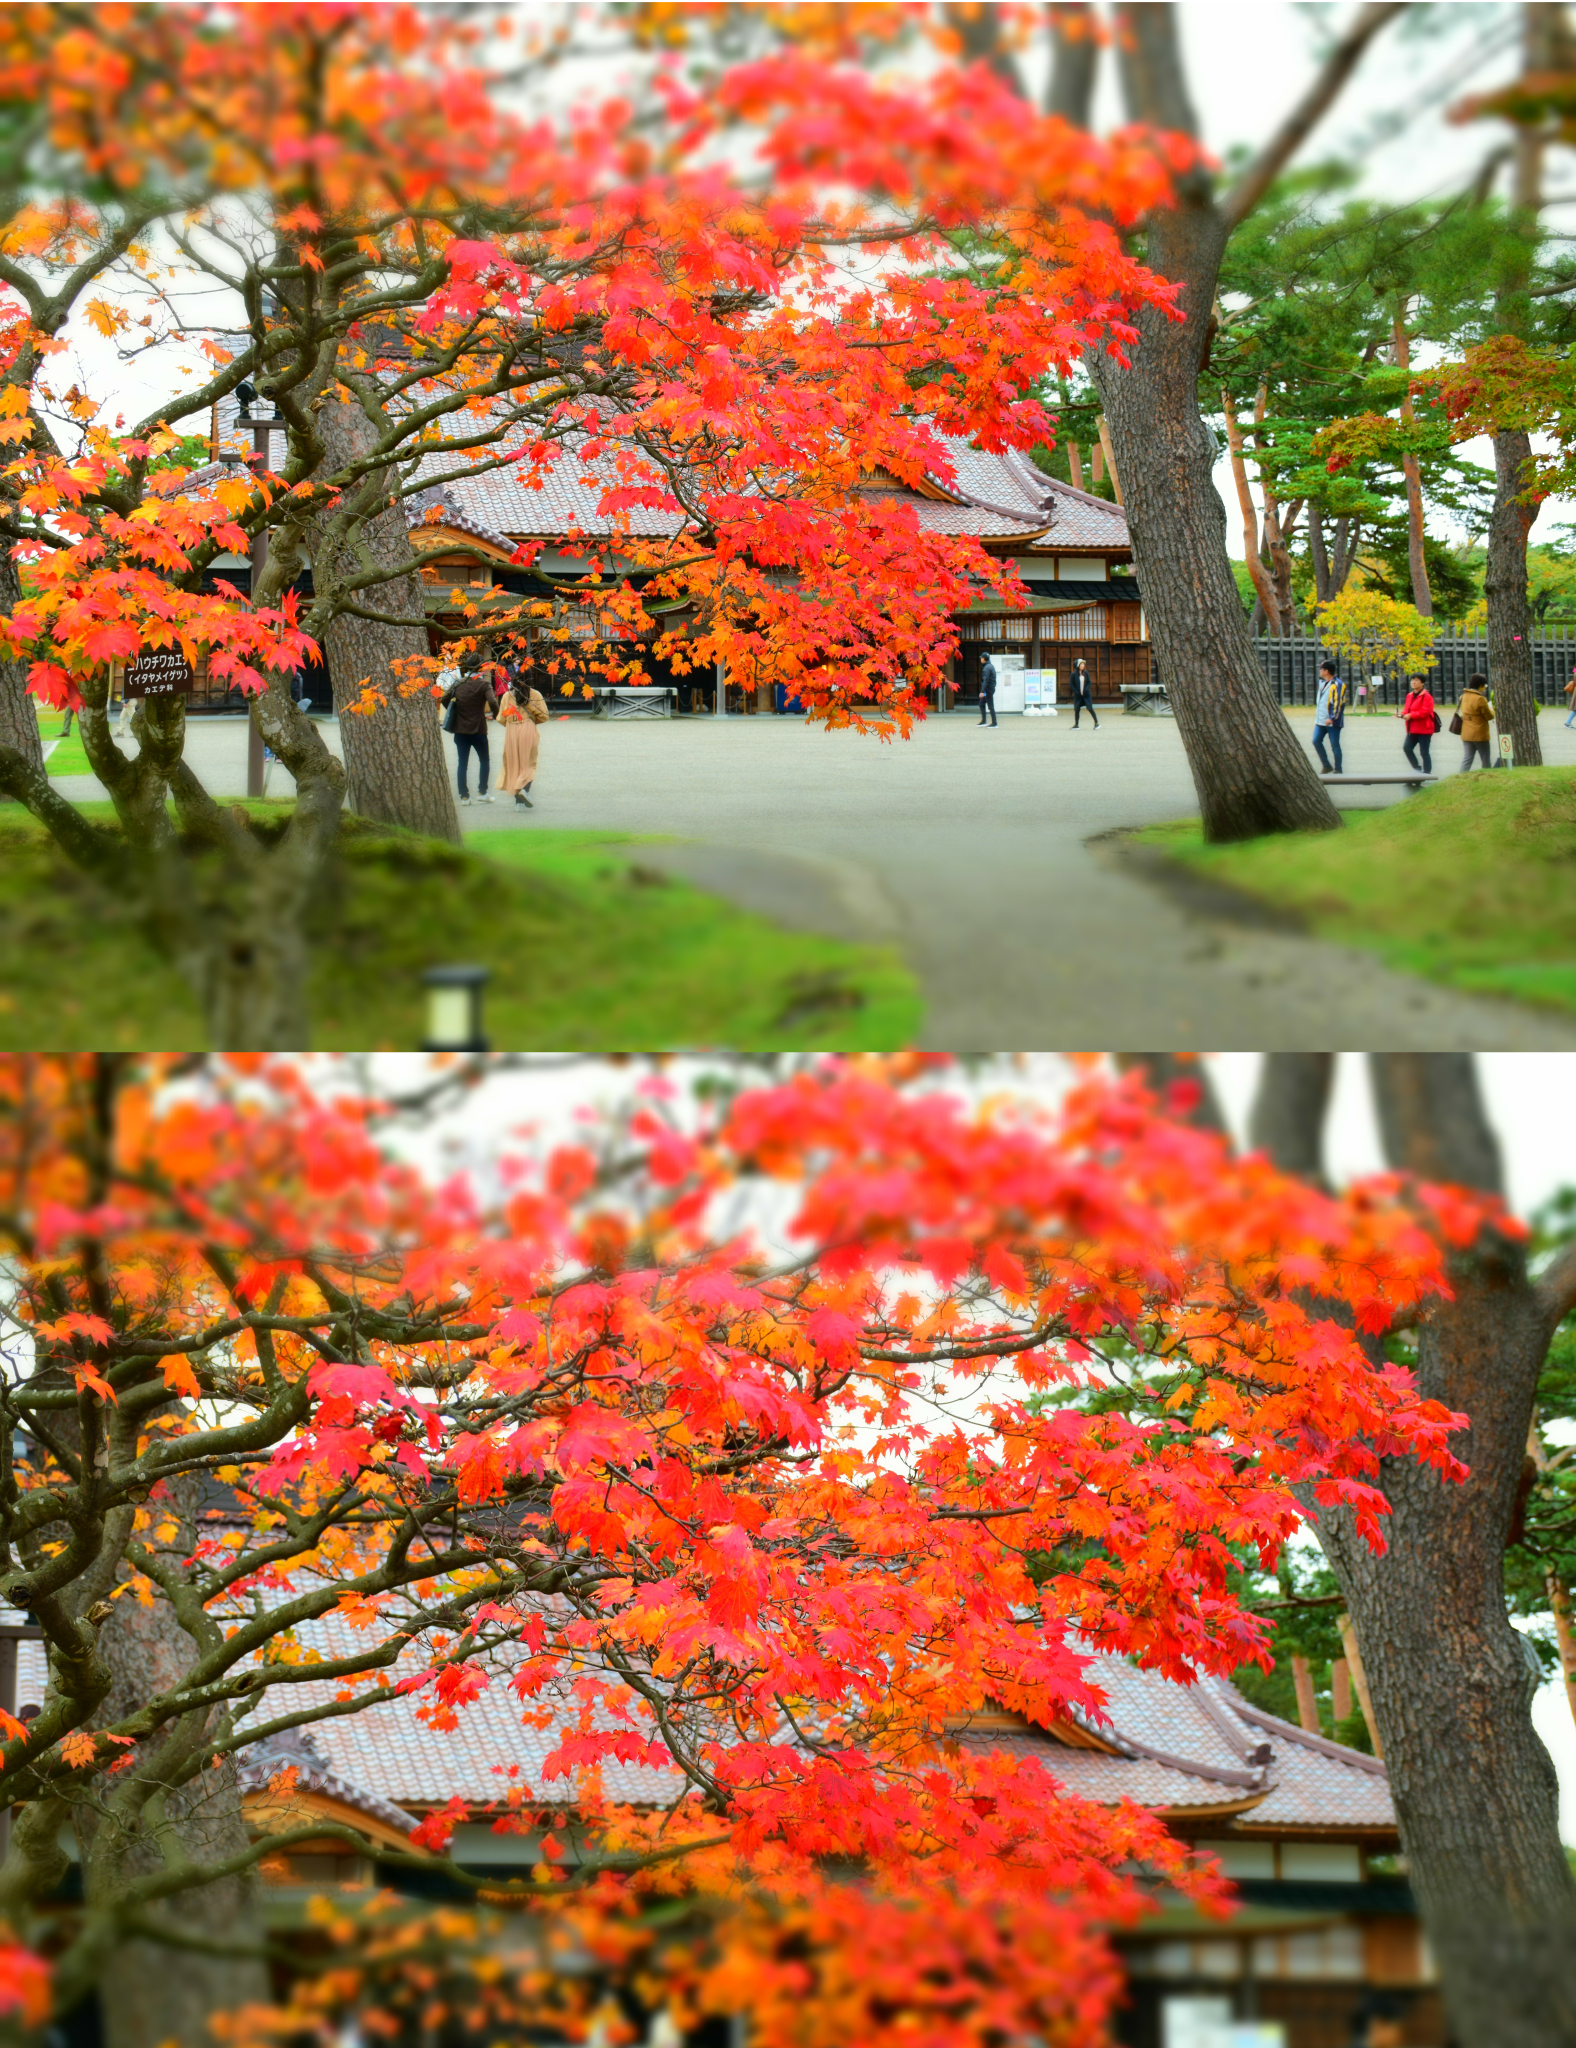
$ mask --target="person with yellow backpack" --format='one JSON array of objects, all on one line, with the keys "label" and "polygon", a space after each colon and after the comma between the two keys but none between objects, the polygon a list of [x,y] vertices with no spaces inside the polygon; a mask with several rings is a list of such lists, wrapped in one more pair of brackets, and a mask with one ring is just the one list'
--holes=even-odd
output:
[{"label": "person with yellow backpack", "polygon": [[[1320,772],[1327,775],[1343,773],[1341,735],[1346,710],[1351,700],[1351,685],[1340,678],[1334,661],[1326,660],[1321,662],[1313,732],[1313,746],[1320,763]],[[1333,769],[1325,748],[1327,740],[1334,753]]]}]

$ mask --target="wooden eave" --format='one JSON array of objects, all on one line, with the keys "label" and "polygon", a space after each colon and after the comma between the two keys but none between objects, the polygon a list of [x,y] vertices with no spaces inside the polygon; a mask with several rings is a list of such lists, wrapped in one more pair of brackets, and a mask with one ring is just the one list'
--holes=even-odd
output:
[{"label": "wooden eave", "polygon": [[[352,1830],[377,1846],[422,1854],[399,1829],[330,1794],[302,1785],[287,1791],[256,1790],[243,1794],[242,1808],[245,1821],[256,1834],[265,1836],[298,1830],[315,1823]],[[293,1846],[303,1852],[308,1846],[303,1842]]]},{"label": "wooden eave", "polygon": [[[1270,1796],[1273,1786],[1266,1786],[1236,1798],[1219,1802],[1180,1803],[1154,1806],[1148,1809],[1167,1822],[1178,1823],[1219,1820],[1236,1816],[1250,1811]],[[1266,1834],[1279,1833],[1274,1830],[1265,1830]]]},{"label": "wooden eave", "polygon": [[440,522],[418,524],[410,529],[411,546],[420,565],[426,564],[432,556],[459,553],[502,564],[513,564],[513,553],[476,535]]}]

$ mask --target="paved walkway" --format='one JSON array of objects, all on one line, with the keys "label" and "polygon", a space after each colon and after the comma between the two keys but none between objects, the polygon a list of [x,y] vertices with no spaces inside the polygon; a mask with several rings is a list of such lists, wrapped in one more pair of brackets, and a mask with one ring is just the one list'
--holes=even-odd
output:
[{"label": "paved walkway", "polygon": [[[1101,833],[1189,814],[1196,806],[1174,722],[1114,714],[1074,732],[1069,719],[1007,719],[994,730],[958,714],[924,724],[906,744],[812,729],[793,719],[554,721],[544,729],[537,807],[527,813],[505,801],[462,811],[465,830],[570,827],[673,834],[680,842],[642,855],[784,923],[899,946],[927,994],[926,1042],[955,1050],[1105,1048],[1576,1049],[1576,1019],[1467,996],[1386,971],[1368,954],[1188,908],[1105,859],[1088,843]],[[245,732],[239,721],[193,721],[189,757],[217,795],[244,790]],[[1357,772],[1403,768],[1397,722],[1357,717],[1347,724],[1346,767]],[[1576,763],[1576,733],[1546,714],[1542,735],[1551,760]],[[1409,800],[1400,792],[1345,791],[1345,806]],[[1435,760],[1451,769],[1460,751],[1441,734]],[[63,793],[88,796],[97,785],[77,778],[60,782]]]}]

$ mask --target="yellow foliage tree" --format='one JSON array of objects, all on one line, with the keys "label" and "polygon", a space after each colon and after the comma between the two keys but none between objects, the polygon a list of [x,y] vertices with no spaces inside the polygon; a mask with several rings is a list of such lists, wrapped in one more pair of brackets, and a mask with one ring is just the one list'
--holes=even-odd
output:
[{"label": "yellow foliage tree", "polygon": [[[1372,670],[1395,668],[1407,676],[1416,671],[1426,675],[1436,662],[1432,652],[1440,629],[1415,606],[1360,586],[1313,608],[1319,636],[1333,655]],[[1373,700],[1369,699],[1368,711],[1373,711]]]},{"label": "yellow foliage tree", "polygon": [[1430,671],[1434,665],[1433,649],[1439,627],[1411,605],[1365,587],[1356,587],[1314,608],[1320,639],[1336,657],[1359,663],[1365,670],[1397,668],[1404,674]]}]

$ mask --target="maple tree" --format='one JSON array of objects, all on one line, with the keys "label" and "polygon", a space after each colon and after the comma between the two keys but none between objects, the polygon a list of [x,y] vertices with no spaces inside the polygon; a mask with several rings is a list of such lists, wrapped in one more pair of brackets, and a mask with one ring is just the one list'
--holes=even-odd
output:
[{"label": "maple tree", "polygon": [[[1079,1653],[1115,1649],[1176,1677],[1266,1656],[1264,1625],[1238,1602],[1244,1555],[1269,1568],[1310,1500],[1383,1546],[1379,1458],[1457,1481],[1452,1415],[1361,1336],[1423,1305],[1496,1204],[1385,1176],[1333,1197],[1159,1113],[1134,1083],[1085,1082],[1055,1116],[1004,1100],[975,1109],[905,1082],[915,1061],[815,1062],[789,1080],[691,1102],[660,1077],[567,1143],[502,1142],[474,1180],[425,1177],[380,1104],[329,1063],[18,1056],[0,1066],[0,1222],[7,1260],[0,1592],[42,1628],[50,1676],[37,1718],[6,1724],[0,1790],[13,1815],[0,1886],[12,2004],[40,1994],[29,1947],[48,1934],[54,2010],[99,1987],[116,2044],[193,2037],[217,2006],[257,2001],[255,1864],[323,1823],[252,1844],[240,1823],[235,1764],[266,1736],[415,1692],[436,1741],[489,1684],[554,1720],[582,1829],[578,1859],[543,1841],[523,1901],[574,1921],[594,1953],[647,1957],[681,2012],[737,2011],[745,1978],[764,2039],[863,2040],[879,2011],[940,2046],[1032,2031],[1051,2041],[1096,2041],[1115,1985],[1099,1927],[1138,1912],[1149,1879],[1215,1892],[1150,1815],[1068,1799],[1038,1766],[956,1737],[987,1699],[1041,1722],[1101,1711]],[[431,1946],[350,1916],[323,1977],[306,1976],[289,2024],[418,1995]],[[680,1786],[666,1816],[619,1810],[599,1787],[610,1760],[662,1762]],[[1140,1413],[1087,1413],[1037,1397],[1139,1369],[1152,1398]],[[64,1926],[49,1908],[68,1820],[82,1845],[83,1905]],[[706,1937],[658,1948],[652,1929],[675,1896],[707,1903]],[[486,1815],[500,1832],[539,1832],[542,1794],[523,1784]],[[533,1970],[507,1990],[573,2018],[575,1987]],[[461,1810],[426,1822],[417,1847],[440,1852]],[[160,1940],[183,1947],[180,1973],[149,1967]],[[921,1967],[908,1934],[918,1910],[933,1933]]]},{"label": "maple tree", "polygon": [[[674,664],[780,677],[825,721],[907,731],[953,647],[952,614],[986,586],[1021,596],[1014,577],[972,543],[928,534],[879,481],[951,473],[942,433],[1028,447],[1052,431],[1031,390],[1089,346],[1123,347],[1139,304],[1164,308],[1170,292],[1124,251],[1120,230],[1167,192],[1177,147],[1134,130],[1097,145],[1053,119],[1030,119],[988,70],[948,67],[909,87],[795,49],[732,65],[694,89],[660,56],[641,85],[553,119],[509,112],[463,19],[346,6],[10,10],[6,97],[37,108],[0,276],[11,287],[6,537],[25,566],[4,639],[43,702],[82,706],[83,746],[116,805],[118,836],[84,821],[19,747],[0,753],[0,778],[75,859],[145,893],[151,925],[199,989],[218,1045],[304,1044],[302,911],[333,855],[344,773],[290,697],[289,679],[327,648],[338,672],[352,799],[379,816],[455,835],[429,693],[434,672],[406,500],[443,482],[507,463],[529,487],[567,450],[595,469],[614,539],[590,546],[574,601],[595,614],[612,675],[645,649]],[[147,264],[155,225],[180,247],[184,275],[221,283],[246,310],[238,331],[200,336],[216,366],[129,434],[108,432],[92,397],[71,393],[78,445],[63,452],[39,422],[44,363],[74,311],[121,335],[131,317],[102,291],[106,271]],[[130,760],[107,728],[108,661],[175,643],[250,696],[253,718],[298,785],[295,812],[275,839],[213,802],[183,759],[184,701],[148,700],[136,716],[141,751]],[[182,429],[249,378],[281,427],[284,464],[193,470],[168,459]],[[948,232],[983,221],[1019,252],[1010,295],[945,267]],[[538,596],[489,615],[453,647],[531,645],[568,631],[562,602]],[[253,551],[249,599],[210,573],[224,549]],[[744,137],[752,167],[729,176],[715,154],[725,133]],[[665,512],[672,536],[637,544],[635,512]],[[97,199],[101,179],[146,195],[136,208]]]}]

